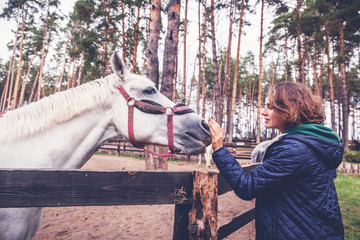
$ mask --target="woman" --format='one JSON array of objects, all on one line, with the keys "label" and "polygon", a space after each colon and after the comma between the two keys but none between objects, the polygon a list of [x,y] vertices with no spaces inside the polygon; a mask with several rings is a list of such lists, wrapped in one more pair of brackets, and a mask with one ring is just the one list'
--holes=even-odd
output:
[{"label": "woman", "polygon": [[218,168],[240,198],[247,200],[256,199],[256,213],[255,217],[256,239],[344,239],[344,233],[340,210],[338,202],[337,195],[333,181],[336,176],[336,169],[342,160],[343,147],[338,136],[330,129],[322,125],[325,119],[322,109],[322,104],[321,100],[312,95],[310,90],[300,83],[285,82],[269,88],[265,104],[265,108],[262,112],[265,122],[265,127],[279,129],[282,135],[268,146],[262,158],[264,162],[253,170],[250,174],[246,174],[240,165],[222,144],[224,137],[224,131],[214,120],[210,121],[212,137],[213,159]]}]

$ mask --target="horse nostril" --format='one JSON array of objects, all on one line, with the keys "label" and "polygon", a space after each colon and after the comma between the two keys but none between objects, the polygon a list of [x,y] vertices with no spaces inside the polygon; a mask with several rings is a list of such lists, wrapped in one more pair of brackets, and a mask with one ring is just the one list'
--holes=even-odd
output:
[{"label": "horse nostril", "polygon": [[201,123],[202,125],[206,130],[210,131],[210,127],[208,123],[204,120],[203,119]]}]

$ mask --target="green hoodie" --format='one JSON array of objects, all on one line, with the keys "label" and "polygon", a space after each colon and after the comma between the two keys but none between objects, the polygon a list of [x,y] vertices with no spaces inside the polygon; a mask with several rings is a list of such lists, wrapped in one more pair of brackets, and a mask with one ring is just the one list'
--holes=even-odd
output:
[{"label": "green hoodie", "polygon": [[338,135],[329,128],[319,124],[304,124],[291,128],[287,129],[284,133],[301,133],[314,136],[328,141],[340,143],[340,139]]}]

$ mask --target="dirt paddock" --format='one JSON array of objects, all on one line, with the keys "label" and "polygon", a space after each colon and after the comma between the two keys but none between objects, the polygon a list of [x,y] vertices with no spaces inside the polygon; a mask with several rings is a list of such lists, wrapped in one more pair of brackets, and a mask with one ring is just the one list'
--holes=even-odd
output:
[{"label": "dirt paddock", "polygon": [[[35,240],[66,239],[82,240],[91,239],[163,239],[172,239],[174,215],[174,205],[136,205],[134,206],[79,207],[63,207],[45,208],[43,218],[39,229],[33,239]],[[103,169],[124,170],[145,170],[145,161],[133,158],[94,155],[86,164],[82,169],[95,169],[99,170]],[[218,208],[218,222],[219,226],[229,221],[231,217],[246,211],[254,206],[254,201],[243,201],[236,196],[232,191],[219,197]],[[233,239],[242,240],[255,239],[254,220],[241,229],[234,233],[226,239]],[[199,166],[191,164],[183,164],[169,163],[169,171],[183,171],[206,170],[205,165]],[[215,166],[209,170],[216,171]]]}]

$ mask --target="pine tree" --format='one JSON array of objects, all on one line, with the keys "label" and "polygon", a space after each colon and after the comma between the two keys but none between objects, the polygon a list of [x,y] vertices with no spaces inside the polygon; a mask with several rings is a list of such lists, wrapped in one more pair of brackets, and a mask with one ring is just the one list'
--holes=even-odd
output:
[{"label": "pine tree", "polygon": [[[236,58],[234,76],[232,88],[231,102],[229,116],[229,130],[228,141],[232,143],[233,131],[234,122],[235,110],[235,106],[236,96],[238,81],[239,61],[240,55],[240,47],[242,31],[243,20],[245,4],[244,5],[244,0],[241,1],[240,12],[240,20],[239,24],[238,41],[237,45]],[[241,100],[240,102],[241,97],[239,95],[239,100],[241,105]],[[239,90],[240,94],[241,92],[241,87]]]}]

